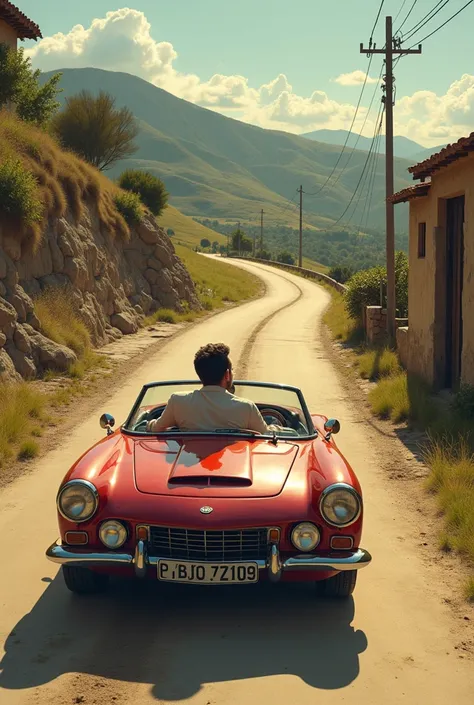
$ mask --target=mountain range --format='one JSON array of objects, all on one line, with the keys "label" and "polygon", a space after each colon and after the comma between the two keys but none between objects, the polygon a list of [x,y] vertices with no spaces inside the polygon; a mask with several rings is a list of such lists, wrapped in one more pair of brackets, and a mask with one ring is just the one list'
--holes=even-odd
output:
[{"label": "mountain range", "polygon": [[[340,146],[318,142],[289,133],[261,128],[227,117],[179,98],[134,75],[91,68],[79,69],[62,69],[60,101],[84,89],[96,93],[103,89],[115,97],[117,106],[129,106],[139,122],[138,150],[132,157],[114,166],[110,173],[114,178],[126,167],[147,169],[164,180],[169,191],[171,203],[187,215],[216,218],[222,221],[256,222],[263,207],[267,223],[298,226],[298,215],[294,206],[300,184],[308,194],[304,199],[304,219],[307,226],[322,229],[329,227],[339,218],[352,197],[367,157],[367,152],[357,150],[344,154],[331,180],[326,183],[340,155]],[[384,157],[377,159],[370,213],[369,227],[382,228],[384,221]],[[396,158],[395,163],[395,188],[400,189],[412,183],[407,170],[412,162]],[[351,225],[358,225],[367,199],[364,191],[361,198],[355,197],[343,223],[357,204]],[[401,205],[396,210],[401,229],[406,230],[407,209]],[[43,81],[52,74],[44,73]]]},{"label": "mountain range", "polygon": [[[371,138],[357,135],[344,130],[335,130],[324,129],[302,134],[302,136],[311,140],[341,146],[345,144],[347,139],[347,148],[351,149],[357,144],[357,149],[368,151],[372,142]],[[403,136],[394,136],[394,156],[409,160],[414,164],[427,158],[440,150],[447,145],[444,144],[429,148],[424,147],[416,142]],[[385,155],[385,138],[383,135],[380,144],[380,153]]]}]

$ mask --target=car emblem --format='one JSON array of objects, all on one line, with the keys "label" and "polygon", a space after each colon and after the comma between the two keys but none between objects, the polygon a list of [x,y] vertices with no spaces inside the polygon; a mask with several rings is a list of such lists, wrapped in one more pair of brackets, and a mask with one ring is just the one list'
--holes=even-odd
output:
[{"label": "car emblem", "polygon": [[213,509],[212,507],[208,506],[204,506],[200,508],[200,512],[203,514],[207,514],[205,515],[212,513]]}]

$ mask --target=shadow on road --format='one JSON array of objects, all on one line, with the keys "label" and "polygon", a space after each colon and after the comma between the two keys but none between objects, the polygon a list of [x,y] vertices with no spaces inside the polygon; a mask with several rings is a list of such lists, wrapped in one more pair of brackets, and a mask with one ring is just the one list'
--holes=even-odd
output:
[{"label": "shadow on road", "polygon": [[193,696],[203,684],[284,674],[294,674],[314,688],[337,689],[349,685],[359,674],[359,656],[367,647],[366,635],[350,626],[354,616],[354,600],[339,602],[316,599],[312,585],[267,585],[211,588],[159,585],[153,582],[116,581],[108,594],[80,599],[67,591],[59,574],[34,607],[17,625],[6,640],[0,675],[0,687],[11,690],[35,687],[52,681],[62,674],[80,673],[133,683],[151,683],[154,698],[179,701]]}]

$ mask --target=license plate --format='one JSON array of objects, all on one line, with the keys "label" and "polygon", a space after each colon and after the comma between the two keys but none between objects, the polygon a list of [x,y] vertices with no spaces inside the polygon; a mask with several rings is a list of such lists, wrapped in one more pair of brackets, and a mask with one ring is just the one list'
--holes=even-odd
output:
[{"label": "license plate", "polygon": [[159,580],[169,582],[208,584],[229,584],[236,583],[241,584],[258,582],[258,565],[255,563],[237,563],[225,564],[197,563],[185,561],[164,560],[160,560],[157,567]]}]

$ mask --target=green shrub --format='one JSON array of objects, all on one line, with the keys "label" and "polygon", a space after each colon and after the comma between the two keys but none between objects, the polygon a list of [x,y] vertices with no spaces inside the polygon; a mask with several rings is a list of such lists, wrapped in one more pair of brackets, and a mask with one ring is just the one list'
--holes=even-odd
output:
[{"label": "green shrub", "polygon": [[474,419],[474,387],[467,384],[462,384],[454,397],[452,404],[454,411],[466,419]]},{"label": "green shrub", "polygon": [[114,198],[115,205],[118,211],[129,225],[137,224],[141,222],[145,214],[143,205],[138,195],[133,192],[124,192],[117,194]]},{"label": "green shrub", "polygon": [[[119,185],[122,189],[139,195],[142,202],[155,216],[159,217],[168,204],[168,193],[164,184],[160,179],[145,171],[132,169],[128,169],[122,173],[119,179]],[[173,231],[168,230],[168,235],[174,235]]]},{"label": "green shrub", "polygon": [[25,169],[20,160],[6,159],[0,166],[0,203],[2,211],[11,219],[20,221],[23,225],[29,225],[41,221],[43,210],[43,205],[40,200],[37,181],[32,172]]},{"label": "green shrub", "polygon": [[29,460],[37,456],[39,453],[40,448],[37,442],[31,439],[29,440],[25,440],[21,445],[18,455],[18,460]]},{"label": "green shrub", "polygon": [[[382,305],[386,307],[386,299],[387,277],[385,267],[376,267],[371,269],[359,271],[351,277],[347,283],[346,304],[350,316],[357,320],[361,320],[363,311],[366,306],[381,305],[381,283],[382,285]],[[396,294],[396,302],[397,312],[400,317],[406,316],[408,309],[408,259],[406,254],[398,251],[395,262]]]},{"label": "green shrub", "polygon": [[354,271],[352,267],[342,266],[333,266],[328,272],[328,276],[338,282],[344,284],[354,275]]},{"label": "green shrub", "polygon": [[287,251],[281,251],[277,256],[277,262],[290,265],[294,265],[295,263],[295,259],[291,253]]}]

